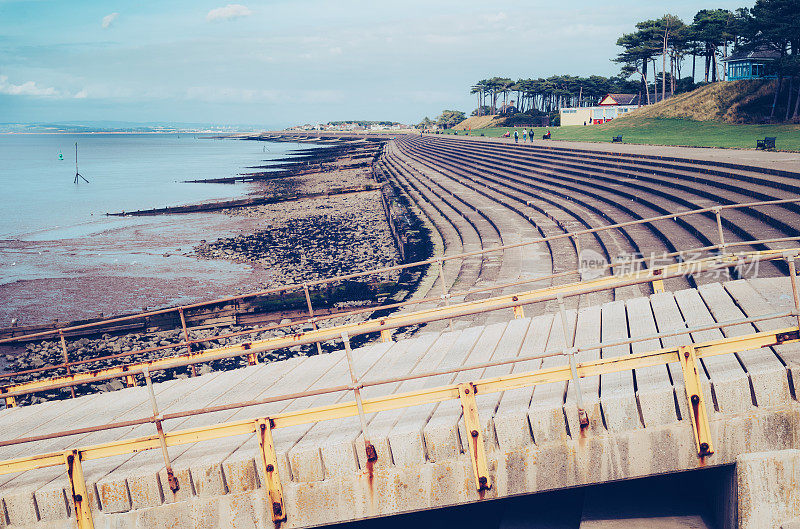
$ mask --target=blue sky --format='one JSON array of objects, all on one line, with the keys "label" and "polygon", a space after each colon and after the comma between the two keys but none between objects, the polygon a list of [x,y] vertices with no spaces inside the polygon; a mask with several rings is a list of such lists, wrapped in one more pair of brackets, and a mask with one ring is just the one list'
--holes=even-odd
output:
[{"label": "blue sky", "polygon": [[585,0],[541,1],[404,0],[388,2],[379,0],[175,1],[90,1],[0,0],[0,122],[100,120],[210,122],[281,127],[292,124],[343,119],[370,119],[415,122],[449,108],[471,111],[476,105],[467,87],[479,79],[495,75],[514,78],[547,76],[560,73],[612,75],[618,70],[609,60],[618,52],[614,43],[620,34],[632,31],[636,21],[658,17],[667,10],[689,21],[700,8],[736,8],[746,4],[722,0],[708,5],[694,1],[674,0],[667,6],[636,0],[620,0],[610,3]]}]

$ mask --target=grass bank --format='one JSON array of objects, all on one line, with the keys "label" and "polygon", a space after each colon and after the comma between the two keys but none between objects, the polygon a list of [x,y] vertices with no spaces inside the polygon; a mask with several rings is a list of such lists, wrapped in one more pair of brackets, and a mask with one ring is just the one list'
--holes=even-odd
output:
[{"label": "grass bank", "polygon": [[[777,125],[757,125],[685,120],[668,118],[646,118],[635,116],[627,116],[602,125],[598,125],[540,128],[534,128],[535,137],[540,138],[547,129],[551,132],[553,140],[585,141],[592,142],[610,142],[613,135],[622,135],[625,143],[678,146],[737,148],[755,148],[756,139],[762,139],[766,136],[776,137],[777,150],[800,151],[800,125],[795,124]],[[471,130],[471,135],[483,135],[487,137],[500,137],[504,132],[517,130],[521,133],[523,127],[496,127]],[[463,131],[446,131],[447,135],[456,133],[463,135]]]}]

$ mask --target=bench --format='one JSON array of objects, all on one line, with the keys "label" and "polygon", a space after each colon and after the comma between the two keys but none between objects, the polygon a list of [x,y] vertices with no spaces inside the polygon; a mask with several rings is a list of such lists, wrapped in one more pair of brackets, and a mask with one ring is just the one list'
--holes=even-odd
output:
[{"label": "bench", "polygon": [[622,135],[618,135],[613,137],[612,138],[612,143],[622,143]]},{"label": "bench", "polygon": [[764,140],[757,140],[756,149],[767,150],[775,150],[776,146],[776,137],[765,137]]},{"label": "bench", "polygon": [[550,132],[546,132],[548,133],[543,134],[542,138],[545,139],[549,139],[551,138],[551,134]]}]

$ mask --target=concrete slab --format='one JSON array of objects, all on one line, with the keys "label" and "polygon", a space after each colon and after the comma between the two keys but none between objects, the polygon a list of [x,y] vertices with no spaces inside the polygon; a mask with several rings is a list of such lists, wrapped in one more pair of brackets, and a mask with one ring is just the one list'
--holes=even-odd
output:
[{"label": "concrete slab", "polygon": [[[462,453],[462,445],[458,427],[461,411],[461,407],[459,401],[445,401],[438,404],[423,429],[423,434],[427,461],[434,462],[450,459]],[[486,327],[475,345],[470,351],[469,356],[464,365],[476,364],[490,361],[507,327],[508,323],[496,323]],[[482,377],[484,368],[458,372],[451,383],[467,382]]]},{"label": "concrete slab", "polygon": [[[539,444],[554,440],[563,440],[569,438],[564,408],[564,404],[567,387],[567,382],[555,382],[534,387],[530,405],[528,411],[528,418],[535,443]],[[566,327],[562,322],[562,316],[559,312],[555,314],[545,350],[548,354],[569,349],[574,342],[575,328],[577,317],[577,310],[566,310]],[[564,365],[567,361],[565,356],[558,355],[544,358],[541,365],[542,369]]]},{"label": "concrete slab", "polygon": [[[663,292],[650,295],[650,302],[656,322],[657,330],[661,333],[670,333],[682,331],[688,328],[673,294],[669,292]],[[669,376],[672,383],[680,418],[682,419],[688,416],[688,403],[683,378],[682,369],[679,363],[675,362],[667,365]],[[691,345],[692,341],[690,334],[686,333],[662,338],[662,347],[678,347],[684,345]],[[706,395],[710,395],[710,384],[704,371],[701,375],[701,379]]]},{"label": "concrete slab", "polygon": [[[626,371],[601,376],[601,404],[606,427],[611,433],[642,426],[634,389],[633,373]],[[615,301],[602,305],[602,341],[606,343],[628,338],[628,326],[624,301]],[[630,354],[630,345],[619,345],[603,348],[601,352],[602,358],[613,358]]]},{"label": "concrete slab", "polygon": [[[642,420],[645,427],[653,425],[669,423],[678,420],[674,399],[674,393],[667,366],[653,366],[634,370],[634,374],[636,385],[636,395]],[[654,314],[649,299],[644,297],[626,300],[626,307],[630,338],[636,338],[656,334],[657,328]],[[655,339],[631,343],[631,353],[642,353],[662,348],[660,339]]]},{"label": "concrete slab", "polygon": [[[502,394],[498,407],[493,419],[494,427],[494,437],[499,447],[504,450],[511,450],[529,445],[533,440],[528,414],[533,392],[533,388],[521,388],[507,391]],[[533,318],[530,325],[521,349],[523,356],[531,356],[544,352],[552,327],[554,319],[553,315],[549,314]],[[514,365],[512,373],[521,373],[537,369],[543,364],[541,358],[518,363]]]},{"label": "concrete slab", "polygon": [[[744,351],[735,355],[747,371],[756,405],[772,407],[786,403],[791,399],[785,367],[777,357],[771,348],[764,348],[755,350]],[[718,322],[729,321],[747,318],[720,282],[701,286],[698,290],[715,318]],[[756,332],[756,328],[751,324],[724,327],[720,330],[726,337],[747,335]],[[758,293],[750,291],[749,295],[757,299]],[[738,285],[734,281],[730,288],[736,289]],[[743,281],[742,287],[750,287],[747,283]]]},{"label": "concrete slab", "polygon": [[[580,425],[577,409],[576,392],[574,382],[568,381],[564,409],[571,437],[575,438],[581,435],[605,435],[606,431],[603,421],[600,400],[600,377],[586,377],[580,381],[584,409],[589,419],[589,426],[582,431]],[[577,327],[574,346],[578,347],[601,343],[601,306],[591,306],[582,308],[578,312]],[[576,361],[580,363],[600,359],[600,348],[577,352]]]}]

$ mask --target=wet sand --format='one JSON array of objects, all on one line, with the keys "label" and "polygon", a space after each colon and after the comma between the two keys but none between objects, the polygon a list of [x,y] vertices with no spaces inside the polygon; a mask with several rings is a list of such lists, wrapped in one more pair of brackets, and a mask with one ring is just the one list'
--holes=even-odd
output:
[{"label": "wet sand", "polygon": [[258,219],[236,218],[217,213],[202,213],[149,219],[139,224],[111,229],[86,237],[34,241],[0,240],[0,281],[13,277],[21,279],[0,285],[0,326],[10,326],[13,318],[21,325],[28,325],[93,317],[139,311],[144,307],[152,308],[246,291],[270,282],[272,274],[257,267],[228,261],[199,260],[185,255],[204,240],[250,233],[258,224]]}]

